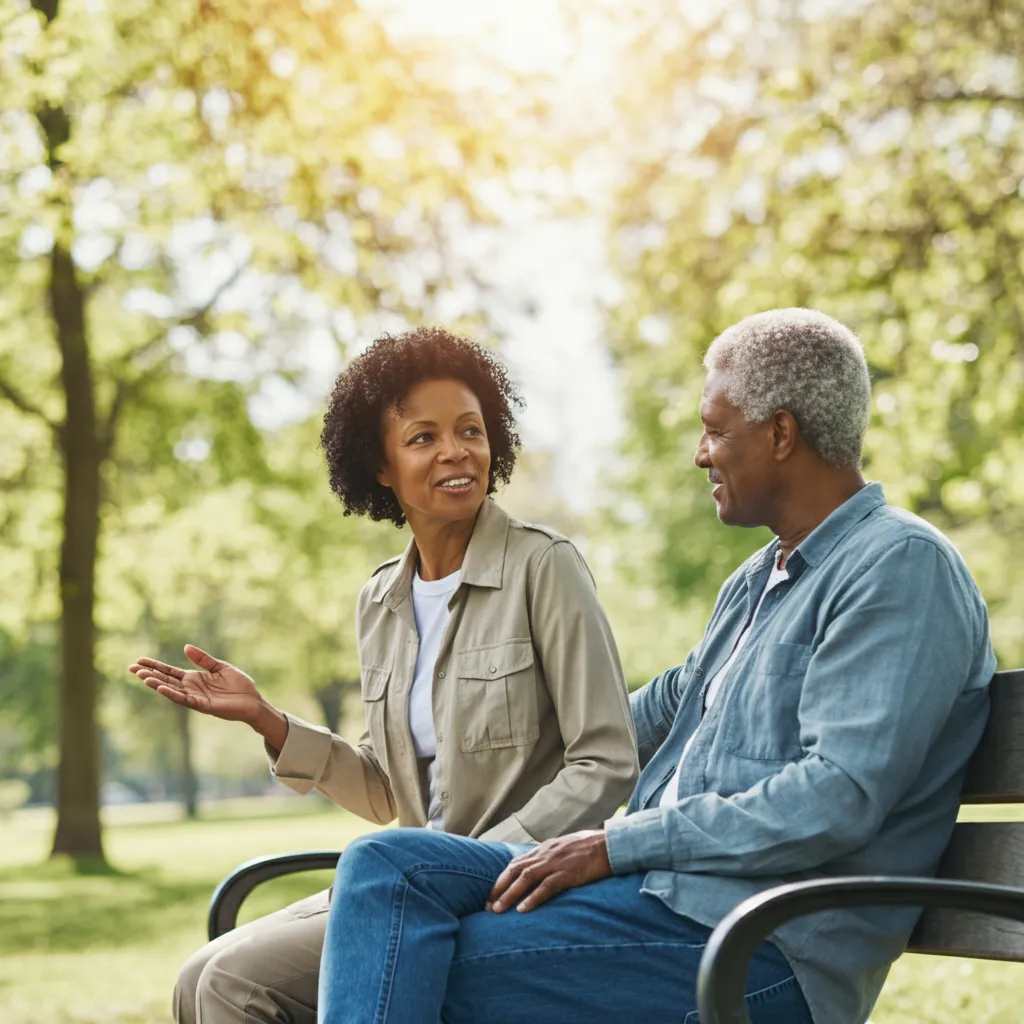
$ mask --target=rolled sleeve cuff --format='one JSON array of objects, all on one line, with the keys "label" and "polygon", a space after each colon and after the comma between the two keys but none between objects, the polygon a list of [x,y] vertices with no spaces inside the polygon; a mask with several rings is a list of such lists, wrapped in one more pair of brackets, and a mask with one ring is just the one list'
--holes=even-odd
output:
[{"label": "rolled sleeve cuff", "polygon": [[327,766],[333,741],[332,734],[326,728],[315,726],[286,713],[289,727],[284,746],[275,760],[271,748],[266,748],[272,776],[300,793],[308,793],[322,778]]},{"label": "rolled sleeve cuff", "polygon": [[659,808],[653,808],[630,815],[608,819],[605,823],[605,836],[609,862],[614,874],[623,875],[644,871],[661,869],[668,870],[672,869],[671,851]]},{"label": "rolled sleeve cuff", "polygon": [[513,814],[479,836],[483,841],[510,843],[536,843],[537,841],[520,822],[517,816]]}]

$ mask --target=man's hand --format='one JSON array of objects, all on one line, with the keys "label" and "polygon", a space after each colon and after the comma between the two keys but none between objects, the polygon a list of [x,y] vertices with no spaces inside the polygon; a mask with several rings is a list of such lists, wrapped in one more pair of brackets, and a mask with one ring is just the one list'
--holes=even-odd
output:
[{"label": "man's hand", "polygon": [[573,833],[566,836],[545,841],[536,848],[512,860],[496,881],[488,897],[488,908],[499,914],[513,905],[521,912],[532,910],[564,890],[598,881],[611,876],[612,872],[603,830],[592,830]]}]

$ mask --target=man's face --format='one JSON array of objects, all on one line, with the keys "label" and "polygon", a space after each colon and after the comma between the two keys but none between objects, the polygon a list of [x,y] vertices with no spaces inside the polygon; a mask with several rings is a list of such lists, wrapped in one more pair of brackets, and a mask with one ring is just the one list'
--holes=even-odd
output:
[{"label": "man's face", "polygon": [[708,374],[703,388],[700,413],[704,429],[694,459],[696,466],[707,471],[720,520],[725,524],[750,527],[765,525],[770,516],[771,500],[776,464],[771,454],[771,423],[755,424],[748,423],[740,410],[727,398],[724,374],[714,370]]}]

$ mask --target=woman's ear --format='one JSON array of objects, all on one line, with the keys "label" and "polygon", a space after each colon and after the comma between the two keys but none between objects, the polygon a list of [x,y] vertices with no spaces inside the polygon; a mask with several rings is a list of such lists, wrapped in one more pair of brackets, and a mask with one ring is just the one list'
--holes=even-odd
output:
[{"label": "woman's ear", "polygon": [[390,472],[388,467],[385,465],[375,477],[376,481],[382,486],[391,489],[392,485]]}]

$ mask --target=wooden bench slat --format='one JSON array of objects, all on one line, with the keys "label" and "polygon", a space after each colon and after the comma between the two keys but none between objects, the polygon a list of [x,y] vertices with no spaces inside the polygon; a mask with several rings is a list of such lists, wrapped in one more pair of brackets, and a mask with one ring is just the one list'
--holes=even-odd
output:
[{"label": "wooden bench slat", "polygon": [[[957,824],[940,866],[939,877],[1019,887],[1024,887],[1024,822]],[[1024,959],[1024,923],[985,915],[930,909],[923,914],[909,946],[910,951],[944,955],[1020,961]]]},{"label": "wooden bench slat", "polygon": [[974,804],[1015,803],[1024,802],[1024,670],[998,672],[991,685],[991,713],[985,733],[970,763],[961,798],[961,803]]}]

